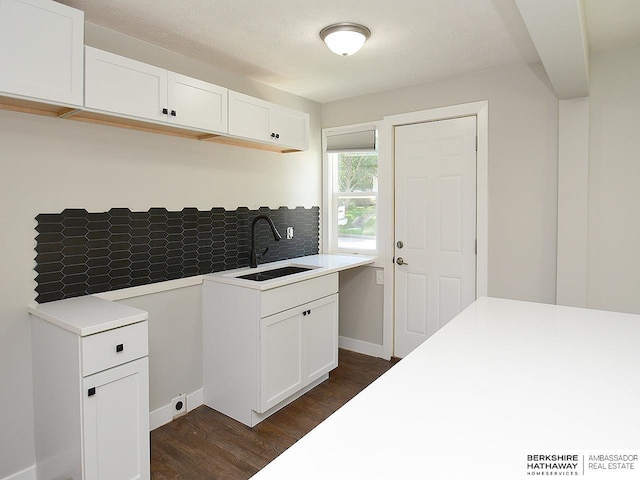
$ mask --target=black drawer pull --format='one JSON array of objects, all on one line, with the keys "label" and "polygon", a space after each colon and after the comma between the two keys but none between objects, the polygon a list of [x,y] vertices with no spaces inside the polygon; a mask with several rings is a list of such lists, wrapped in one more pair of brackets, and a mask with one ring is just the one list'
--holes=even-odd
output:
[{"label": "black drawer pull", "polygon": [[96,388],[94,387],[92,387],[88,389],[88,396],[92,396],[95,395],[96,392]]},{"label": "black drawer pull", "polygon": [[119,344],[117,345],[116,346],[116,352],[119,353],[124,351],[124,346],[123,344]]},{"label": "black drawer pull", "polygon": [[163,108],[162,110],[162,114],[166,114],[164,115],[168,114],[168,110],[167,108]]}]

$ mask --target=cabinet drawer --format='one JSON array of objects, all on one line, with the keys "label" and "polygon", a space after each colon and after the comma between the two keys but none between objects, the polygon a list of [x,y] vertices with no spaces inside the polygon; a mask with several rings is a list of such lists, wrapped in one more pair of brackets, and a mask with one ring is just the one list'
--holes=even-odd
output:
[{"label": "cabinet drawer", "polygon": [[82,375],[86,376],[148,355],[148,322],[144,321],[82,338]]},{"label": "cabinet drawer", "polygon": [[260,317],[262,318],[333,294],[338,292],[338,273],[330,274],[299,282],[262,292],[260,304]]}]

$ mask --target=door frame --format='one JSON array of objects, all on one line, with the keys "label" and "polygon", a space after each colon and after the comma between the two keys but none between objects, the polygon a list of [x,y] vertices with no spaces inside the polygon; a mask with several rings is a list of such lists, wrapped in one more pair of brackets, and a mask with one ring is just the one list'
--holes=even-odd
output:
[{"label": "door frame", "polygon": [[384,262],[383,356],[388,359],[393,355],[394,343],[395,281],[393,258],[395,230],[395,141],[394,129],[398,126],[470,116],[477,116],[477,131],[478,143],[476,160],[477,164],[476,173],[476,223],[477,245],[476,268],[476,297],[487,296],[488,284],[488,101],[474,102],[407,113],[385,116],[379,130],[379,167],[380,183],[385,183],[379,189],[380,220],[384,222],[379,227],[379,240],[383,248],[380,249],[384,256],[378,260]]}]

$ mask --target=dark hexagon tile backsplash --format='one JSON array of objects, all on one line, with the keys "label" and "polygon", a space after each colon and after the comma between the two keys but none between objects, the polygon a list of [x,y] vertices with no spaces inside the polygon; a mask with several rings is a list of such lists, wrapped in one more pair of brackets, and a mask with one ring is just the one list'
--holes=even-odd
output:
[{"label": "dark hexagon tile backsplash", "polygon": [[[203,211],[193,208],[186,208],[181,211],[169,211],[164,208],[152,208],[145,212],[133,212],[125,208],[116,208],[100,213],[90,213],[83,209],[68,209],[56,214],[39,214],[36,218],[36,302],[41,303],[72,297],[243,267],[249,264],[251,222],[259,214],[270,215],[283,239],[275,242],[267,222],[261,221],[256,224],[256,248],[259,253],[269,246],[268,252],[258,262],[263,263],[317,254],[319,250],[319,207],[289,209],[285,207],[274,209],[262,207],[255,211],[242,207],[232,211],[219,208]],[[294,228],[294,239],[286,240],[286,229],[289,225]]]}]

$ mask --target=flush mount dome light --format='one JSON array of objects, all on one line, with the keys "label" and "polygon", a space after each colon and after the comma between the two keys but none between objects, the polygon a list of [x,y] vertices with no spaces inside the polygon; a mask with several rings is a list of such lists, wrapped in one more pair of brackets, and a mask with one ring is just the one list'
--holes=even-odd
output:
[{"label": "flush mount dome light", "polygon": [[320,32],[321,39],[325,42],[329,49],[336,54],[345,56],[354,54],[360,49],[371,34],[370,30],[366,27],[358,24],[350,23],[340,23],[325,27]]}]

